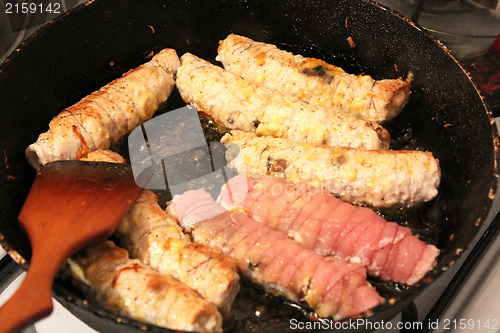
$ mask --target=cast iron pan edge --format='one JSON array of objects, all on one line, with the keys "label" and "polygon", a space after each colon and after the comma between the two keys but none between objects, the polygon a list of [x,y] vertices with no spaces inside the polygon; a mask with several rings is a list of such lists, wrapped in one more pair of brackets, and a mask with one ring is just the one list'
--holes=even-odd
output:
[{"label": "cast iron pan edge", "polygon": [[[86,317],[90,315],[91,319],[96,319],[96,329],[104,331],[115,329],[116,318],[108,313],[89,305],[65,286],[58,283],[54,285],[55,297],[68,308],[79,316],[89,322]],[[396,314],[402,307],[408,303],[422,290],[434,280],[456,260],[460,254],[457,250],[449,255],[450,260],[447,260],[447,265],[438,266],[433,272],[429,273],[422,282],[411,288],[411,294],[406,293],[404,299],[398,301],[398,306],[391,306],[387,303],[375,309],[372,318],[374,322],[380,319],[386,319]],[[482,211],[478,216],[475,227],[476,231],[480,226],[485,218],[493,200],[497,186],[498,174],[499,142],[494,120],[491,113],[485,106],[490,122],[494,148],[495,152],[494,155],[493,176],[490,181],[488,198],[483,199]],[[23,45],[10,56],[0,68],[0,74],[8,62],[13,61],[22,53],[25,46],[37,38],[37,35],[42,37],[48,27],[45,27],[27,40]],[[396,13],[399,18],[408,22],[416,29],[420,30],[425,35],[430,38],[444,50],[458,63],[449,50],[436,40],[422,28]],[[135,321],[124,319],[119,319],[121,329],[144,329],[145,327]],[[9,250],[10,255],[19,263],[26,267],[23,257],[10,247],[5,239],[1,239],[2,245],[6,245]],[[66,16],[74,12],[79,11],[91,3],[89,2],[52,21],[49,26],[64,20]],[[147,326],[153,331],[160,331],[165,332],[164,329]],[[380,8],[386,11],[390,11],[389,9],[374,3],[370,4]],[[458,64],[462,70],[467,76],[472,83],[467,73],[460,64]],[[26,182],[30,183],[32,179],[27,178]],[[22,253],[27,253],[25,248]],[[475,88],[479,96],[479,91]],[[11,164],[11,172],[13,167]]]}]

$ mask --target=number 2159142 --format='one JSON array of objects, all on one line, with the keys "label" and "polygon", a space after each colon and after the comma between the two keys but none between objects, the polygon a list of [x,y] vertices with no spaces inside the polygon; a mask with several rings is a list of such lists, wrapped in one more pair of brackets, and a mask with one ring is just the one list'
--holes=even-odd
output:
[{"label": "number 2159142", "polygon": [[455,330],[457,329],[482,330],[484,329],[497,331],[499,328],[499,319],[489,319],[485,320],[475,319],[452,319],[454,320],[447,319],[443,319],[443,325],[444,323],[443,329],[447,330],[451,329]]},{"label": "number 2159142", "polygon": [[17,3],[6,2],[5,7],[5,14],[22,14],[33,13],[31,14],[38,13],[50,13],[61,14],[61,4],[56,2],[57,3],[51,3],[45,4],[41,3],[39,4],[27,2]]}]

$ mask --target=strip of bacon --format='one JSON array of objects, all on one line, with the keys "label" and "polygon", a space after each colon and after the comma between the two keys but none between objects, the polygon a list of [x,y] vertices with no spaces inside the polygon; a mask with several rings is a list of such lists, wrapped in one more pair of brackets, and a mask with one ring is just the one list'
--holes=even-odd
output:
[{"label": "strip of bacon", "polygon": [[235,176],[223,187],[218,199],[219,203],[227,209],[240,208],[253,219],[263,224],[283,232],[303,246],[325,256],[335,256],[366,267],[370,275],[383,279],[412,285],[419,281],[434,267],[439,251],[434,245],[428,245],[413,235],[409,228],[401,226],[394,222],[388,222],[369,208],[355,206],[344,202],[328,192],[303,183],[294,184],[280,178],[268,176],[261,176],[254,178],[248,178],[244,176]]},{"label": "strip of bacon", "polygon": [[[383,299],[366,280],[366,270],[360,265],[348,263],[336,258],[326,258],[304,248],[280,232],[256,222],[241,212],[230,213],[220,208],[205,190],[186,191],[183,195],[173,197],[174,209],[170,205],[168,210],[180,217],[180,223],[191,235],[195,241],[220,249],[224,253],[234,258],[242,274],[269,291],[276,292],[295,302],[304,302],[320,316],[338,319],[358,314],[368,310],[383,302]],[[214,209],[207,211],[209,206]]]}]

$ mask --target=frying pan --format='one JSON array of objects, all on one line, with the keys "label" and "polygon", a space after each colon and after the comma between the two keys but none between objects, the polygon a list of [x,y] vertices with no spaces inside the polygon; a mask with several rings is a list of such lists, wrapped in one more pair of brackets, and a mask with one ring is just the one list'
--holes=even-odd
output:
[{"label": "frying pan", "polygon": [[[83,5],[51,22],[24,43],[0,67],[1,122],[0,141],[3,165],[0,171],[0,233],[4,236],[2,243],[17,262],[23,265],[31,257],[27,239],[18,225],[17,216],[35,175],[35,171],[26,163],[24,149],[47,129],[49,121],[60,111],[128,70],[146,61],[151,53],[166,47],[173,47],[180,55],[188,51],[211,61],[215,58],[218,42],[232,32],[275,44],[294,53],[323,59],[353,73],[367,73],[377,79],[404,76],[411,72],[414,78],[410,101],[400,116],[385,125],[392,134],[393,148],[423,149],[432,151],[439,160],[442,170],[442,183],[436,199],[417,208],[399,212],[385,211],[380,212],[387,218],[409,226],[427,242],[437,245],[442,251],[435,269],[416,285],[408,287],[371,280],[388,302],[363,315],[374,321],[387,320],[395,315],[454,263],[476,234],[483,222],[495,196],[498,174],[499,142],[494,120],[465,70],[447,49],[421,28],[383,6],[365,0],[257,1],[239,1],[219,0],[203,2],[192,1],[132,0],[109,1],[97,0]],[[289,316],[301,316],[302,312],[278,299],[263,295],[250,287],[245,287],[242,296],[238,298],[231,318],[225,321],[225,327],[232,331],[284,331],[288,326]],[[86,302],[82,291],[73,280],[60,276],[54,285],[54,297],[71,311],[99,331],[139,332],[147,329],[153,332],[166,332],[159,328],[115,316]],[[160,112],[164,112],[184,105],[175,93]],[[249,314],[255,305],[270,310],[265,316],[258,318]]]}]

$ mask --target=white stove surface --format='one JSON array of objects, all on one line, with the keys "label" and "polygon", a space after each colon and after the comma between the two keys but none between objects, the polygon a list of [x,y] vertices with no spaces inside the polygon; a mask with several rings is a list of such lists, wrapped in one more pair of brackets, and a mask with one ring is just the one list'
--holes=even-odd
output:
[{"label": "white stove surface", "polygon": [[[22,333],[65,333],[69,332],[76,333],[97,333],[97,332],[75,317],[58,302],[53,298],[54,310],[50,316],[23,330]],[[23,281],[26,273],[20,269],[18,269],[9,280],[4,285],[8,285],[3,291],[0,285],[0,306],[10,298]]]},{"label": "white stove surface", "polygon": [[0,246],[0,259],[2,258],[7,254],[5,250]]}]

